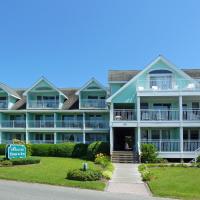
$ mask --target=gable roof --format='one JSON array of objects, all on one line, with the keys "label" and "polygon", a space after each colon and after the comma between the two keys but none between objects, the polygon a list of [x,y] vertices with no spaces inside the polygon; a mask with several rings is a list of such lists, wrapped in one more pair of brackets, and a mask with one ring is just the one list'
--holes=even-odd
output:
[{"label": "gable roof", "polygon": [[115,97],[123,90],[127,87],[133,82],[141,75],[151,68],[154,64],[161,60],[162,61],[167,64],[167,66],[171,68],[175,71],[188,79],[192,79],[188,74],[183,71],[179,69],[173,64],[164,57],[165,56],[160,55],[155,59],[148,65],[147,66],[144,70],[142,70],[135,74],[133,78],[132,78],[124,85],[115,93],[107,99],[107,102],[111,102],[111,100]]},{"label": "gable roof", "polygon": [[91,78],[88,82],[81,87],[76,93],[76,95],[79,95],[79,93],[89,86],[92,82],[94,82],[103,90],[107,91],[106,87],[105,87],[98,81],[94,78]]},{"label": "gable roof", "polygon": [[11,96],[12,96],[18,99],[21,99],[20,95],[13,89],[6,85],[2,83],[0,83],[0,88],[3,90]]},{"label": "gable roof", "polygon": [[62,92],[60,91],[62,90],[60,90],[51,83],[44,77],[42,77],[34,84],[33,85],[33,86],[26,90],[23,94],[25,97],[29,91],[30,91],[42,81],[44,81],[51,87],[56,90],[59,94],[63,96],[67,99],[69,98]]}]

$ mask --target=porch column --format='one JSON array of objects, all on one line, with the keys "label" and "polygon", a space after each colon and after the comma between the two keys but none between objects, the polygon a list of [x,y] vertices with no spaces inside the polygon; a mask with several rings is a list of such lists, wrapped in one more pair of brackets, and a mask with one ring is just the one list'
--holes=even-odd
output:
[{"label": "porch column", "polygon": [[85,113],[83,113],[83,143],[85,144],[86,143],[85,136],[85,127],[86,129],[85,122]]},{"label": "porch column", "polygon": [[179,115],[180,119],[178,119],[182,122],[183,119],[182,114],[183,116],[182,103],[182,96],[179,96]]},{"label": "porch column", "polygon": [[58,143],[57,142],[57,134],[58,133],[54,132],[54,144]]},{"label": "porch column", "polygon": [[114,143],[113,136],[113,127],[110,126],[110,155],[112,155],[113,149],[113,141]]},{"label": "porch column", "polygon": [[29,142],[29,134],[27,130],[26,132],[26,144],[30,143]]},{"label": "porch column", "polygon": [[137,96],[137,120],[139,123],[141,118],[140,115],[140,96]]},{"label": "porch column", "polygon": [[141,140],[141,129],[139,126],[137,129],[137,138],[138,142],[137,140],[138,144],[137,142],[138,153],[140,154],[140,150]]},{"label": "porch column", "polygon": [[110,122],[113,121],[113,103],[111,103],[110,106]]},{"label": "porch column", "polygon": [[182,154],[183,152],[184,149],[183,148],[183,127],[180,127],[180,150]]},{"label": "porch column", "polygon": [[0,132],[0,144],[2,144],[2,132]]},{"label": "porch column", "polygon": [[56,122],[57,118],[57,114],[55,112],[54,114],[54,128],[56,128],[57,124],[56,125],[57,120]]}]

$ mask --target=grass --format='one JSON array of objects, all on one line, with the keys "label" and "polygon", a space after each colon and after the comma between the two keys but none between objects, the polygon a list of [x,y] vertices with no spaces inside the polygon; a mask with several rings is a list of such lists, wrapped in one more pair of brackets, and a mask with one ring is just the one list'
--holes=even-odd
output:
[{"label": "grass", "polygon": [[198,168],[192,168],[172,167],[165,167],[161,168],[157,167],[159,168],[149,168],[149,170],[153,173],[154,177],[148,184],[153,194],[157,196],[168,197],[172,197],[184,199],[200,199],[200,169]]},{"label": "grass", "polygon": [[[79,159],[65,158],[45,157],[41,157],[41,163],[39,164],[30,165],[24,166],[4,167],[0,167],[0,179],[4,179],[22,181],[26,182],[43,183],[47,184],[56,185],[75,187],[84,188],[89,189],[104,190],[106,183],[102,181],[85,181],[85,182],[69,180],[65,179],[67,174],[68,169],[81,168],[84,161]],[[91,169],[97,168],[93,162],[89,162],[87,161],[89,168],[93,168]]]}]

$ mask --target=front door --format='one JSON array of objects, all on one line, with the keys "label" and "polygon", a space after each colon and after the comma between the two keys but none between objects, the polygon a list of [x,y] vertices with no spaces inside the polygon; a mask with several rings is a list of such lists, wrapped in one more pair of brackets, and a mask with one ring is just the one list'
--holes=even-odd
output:
[{"label": "front door", "polygon": [[135,139],[134,128],[124,128],[118,127],[120,128],[114,128],[114,150],[117,151],[132,151],[134,149],[135,143]]}]

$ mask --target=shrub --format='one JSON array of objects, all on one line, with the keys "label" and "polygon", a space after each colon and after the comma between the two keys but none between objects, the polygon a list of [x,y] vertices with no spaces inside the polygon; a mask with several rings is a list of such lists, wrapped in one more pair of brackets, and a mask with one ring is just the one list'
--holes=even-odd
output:
[{"label": "shrub", "polygon": [[5,155],[5,153],[6,145],[4,144],[0,144],[0,155]]},{"label": "shrub", "polygon": [[40,163],[40,159],[39,158],[27,157],[29,158],[21,159],[13,159],[9,161],[14,165],[22,165],[35,164]]},{"label": "shrub", "polygon": [[100,153],[104,154],[109,155],[110,148],[108,143],[97,141],[98,142],[94,142],[88,145],[87,153],[87,157],[89,160],[93,160],[95,159],[95,155],[99,154]]},{"label": "shrub", "polygon": [[152,178],[152,173],[147,169],[145,170],[143,170],[142,173],[142,180],[145,181],[150,181]]},{"label": "shrub", "polygon": [[109,157],[104,155],[105,154],[99,153],[101,154],[98,154],[94,157],[96,157],[95,160],[95,164],[99,164],[100,165],[104,168],[110,163],[110,161]]},{"label": "shrub", "polygon": [[198,156],[196,162],[200,162],[200,156]]},{"label": "shrub", "polygon": [[84,181],[93,181],[100,180],[102,177],[102,173],[100,171],[96,170],[88,169],[89,170],[77,169],[72,169],[74,170],[69,170],[67,174],[67,179],[73,180]]},{"label": "shrub", "polygon": [[156,147],[152,144],[142,144],[141,149],[141,161],[144,163],[155,163],[157,158],[157,152]]},{"label": "shrub", "polygon": [[87,152],[88,144],[79,143],[75,145],[73,150],[72,157],[81,158],[86,158]]},{"label": "shrub", "polygon": [[4,160],[0,162],[0,165],[4,167],[7,167],[12,166],[12,162],[9,160]]},{"label": "shrub", "polygon": [[112,172],[108,170],[104,170],[106,171],[102,171],[104,172],[102,173],[104,178],[108,180],[110,180],[112,177]]}]

